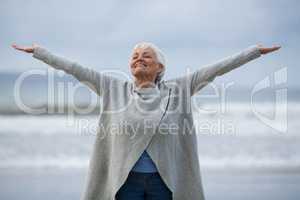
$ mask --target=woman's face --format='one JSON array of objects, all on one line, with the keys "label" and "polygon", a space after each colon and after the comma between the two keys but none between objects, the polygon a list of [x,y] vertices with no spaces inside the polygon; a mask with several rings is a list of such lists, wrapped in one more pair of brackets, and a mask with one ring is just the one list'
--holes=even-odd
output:
[{"label": "woman's face", "polygon": [[131,72],[135,77],[140,78],[147,77],[148,80],[153,78],[154,81],[156,77],[159,71],[160,72],[161,71],[163,66],[157,62],[159,61],[158,60],[155,53],[152,49],[153,48],[137,48],[133,53],[131,58],[130,61]]}]

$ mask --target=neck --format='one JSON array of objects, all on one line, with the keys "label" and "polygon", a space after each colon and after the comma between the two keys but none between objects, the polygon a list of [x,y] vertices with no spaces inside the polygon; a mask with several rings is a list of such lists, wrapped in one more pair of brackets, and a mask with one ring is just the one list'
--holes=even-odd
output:
[{"label": "neck", "polygon": [[143,79],[143,80],[136,78],[135,79],[135,83],[138,88],[148,88],[155,87],[156,84],[155,84],[154,80],[147,80]]}]

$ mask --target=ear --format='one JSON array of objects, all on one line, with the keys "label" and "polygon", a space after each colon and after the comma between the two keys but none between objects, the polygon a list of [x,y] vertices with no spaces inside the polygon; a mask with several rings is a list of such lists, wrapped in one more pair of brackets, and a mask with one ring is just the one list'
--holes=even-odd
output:
[{"label": "ear", "polygon": [[159,62],[158,66],[160,70],[159,71],[159,72],[163,71],[163,67],[165,67],[160,63]]}]

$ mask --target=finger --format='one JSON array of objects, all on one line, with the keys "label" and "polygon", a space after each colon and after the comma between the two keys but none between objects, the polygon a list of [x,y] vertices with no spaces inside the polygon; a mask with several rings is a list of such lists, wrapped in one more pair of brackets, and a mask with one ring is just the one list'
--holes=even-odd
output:
[{"label": "finger", "polygon": [[281,46],[279,45],[277,45],[273,47],[276,49],[276,50],[281,48]]},{"label": "finger", "polygon": [[270,49],[271,51],[275,51],[281,48],[280,46],[275,46]]},{"label": "finger", "polygon": [[21,46],[14,45],[13,47],[18,50],[20,50],[24,51],[26,49],[23,47],[19,47]]},{"label": "finger", "polygon": [[15,44],[12,44],[11,46],[16,49],[19,47]]}]

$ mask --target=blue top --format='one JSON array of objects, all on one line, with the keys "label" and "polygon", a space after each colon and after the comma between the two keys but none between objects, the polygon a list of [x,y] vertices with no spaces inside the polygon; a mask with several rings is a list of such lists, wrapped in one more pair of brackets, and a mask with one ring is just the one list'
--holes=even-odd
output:
[{"label": "blue top", "polygon": [[[149,155],[145,150],[142,154],[139,159],[131,170],[132,171],[146,173],[153,173],[158,171],[155,164]],[[146,99],[153,98],[150,96],[154,95],[157,95],[159,91],[157,84],[155,87],[143,88],[136,90],[137,94],[141,96],[141,98]]]},{"label": "blue top", "polygon": [[135,164],[131,171],[147,173],[153,173],[158,171],[155,164],[152,160],[148,153],[147,154],[146,149],[142,154],[139,159]]}]

